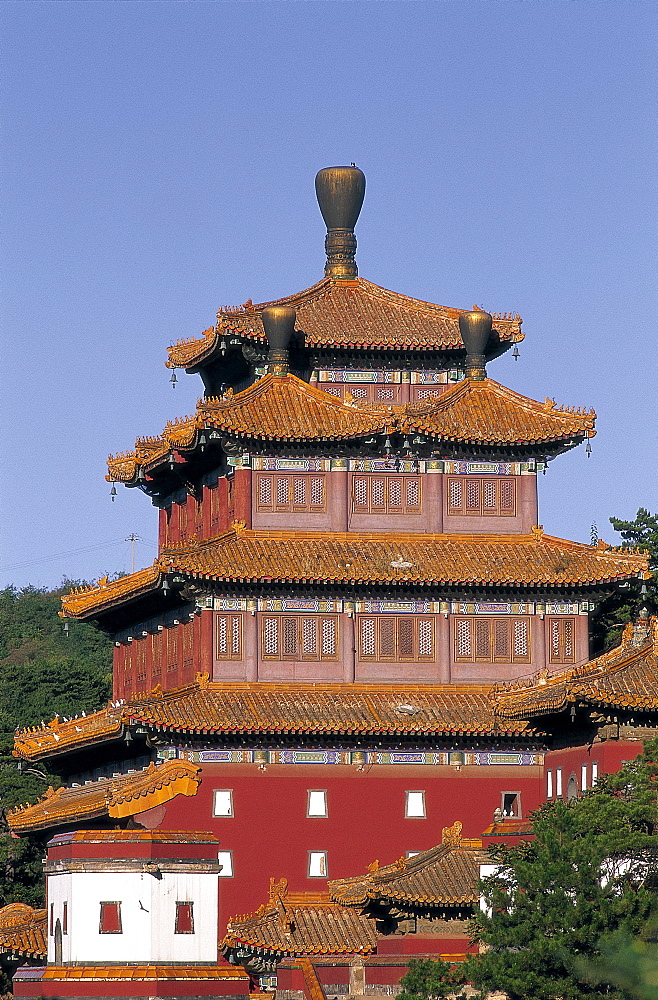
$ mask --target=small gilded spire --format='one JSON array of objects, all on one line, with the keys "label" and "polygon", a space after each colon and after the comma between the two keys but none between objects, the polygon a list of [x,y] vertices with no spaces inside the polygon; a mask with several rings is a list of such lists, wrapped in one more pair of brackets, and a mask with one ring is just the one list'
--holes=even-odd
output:
[{"label": "small gilded spire", "polygon": [[274,374],[286,374],[289,369],[289,346],[294,332],[296,317],[296,311],[292,308],[285,306],[270,306],[263,309],[261,316],[269,346],[268,361],[268,372]]},{"label": "small gilded spire", "polygon": [[352,165],[330,167],[320,170],[316,176],[315,182],[316,192],[320,209],[327,228],[327,235],[325,241],[327,260],[325,267],[325,277],[354,279],[358,273],[355,257],[357,243],[354,230],[364,199],[366,182],[364,173],[358,168]]},{"label": "small gilded spire", "polygon": [[486,347],[490,337],[492,328],[492,315],[479,309],[459,314],[459,329],[466,350],[465,373],[466,377],[475,380],[486,380]]}]

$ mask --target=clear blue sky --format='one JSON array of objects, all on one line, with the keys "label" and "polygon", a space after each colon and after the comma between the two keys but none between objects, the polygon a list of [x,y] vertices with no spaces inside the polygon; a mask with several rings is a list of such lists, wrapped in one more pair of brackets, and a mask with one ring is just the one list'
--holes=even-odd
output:
[{"label": "clear blue sky", "polygon": [[142,493],[122,489],[113,504],[104,478],[107,453],[130,449],[137,435],[155,434],[174,416],[193,412],[201,380],[182,374],[173,392],[164,363],[166,345],[211,326],[218,305],[264,300],[308,287],[322,276],[324,229],[313,191],[314,174],[322,166],[354,161],[367,173],[367,196],[357,229],[359,273],[380,285],[441,304],[521,313],[526,336],[518,363],[508,355],[491,365],[489,375],[534,398],[595,407],[600,417],[590,461],[582,448],[557,460],[540,483],[540,518],[549,532],[588,542],[592,520],[603,538],[614,539],[608,516],[633,517],[639,505],[656,511],[656,298],[658,3],[628,0],[580,2],[321,0],[242,2],[5,2],[1,5],[3,202],[2,287],[2,583],[56,585],[65,576],[91,579],[130,567],[128,533],[138,533],[137,566],[150,563],[155,553],[156,512]]}]

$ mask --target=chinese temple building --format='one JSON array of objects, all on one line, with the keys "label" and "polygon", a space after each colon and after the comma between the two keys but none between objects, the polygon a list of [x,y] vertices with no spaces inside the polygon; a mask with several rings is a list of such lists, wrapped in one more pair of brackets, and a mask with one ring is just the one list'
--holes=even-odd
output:
[{"label": "chinese temple building", "polygon": [[[262,969],[317,953],[310,926],[323,926],[331,954],[369,955],[381,963],[381,941],[418,941],[421,922],[443,920],[438,948],[456,908],[474,906],[473,885],[459,903],[415,889],[404,899],[382,888],[438,864],[437,833],[460,819],[467,839],[449,849],[461,857],[479,850],[474,841],[494,819],[520,824],[547,797],[577,794],[639,751],[643,732],[656,728],[656,627],[644,620],[626,632],[620,649],[590,662],[589,619],[598,602],[620,585],[649,576],[644,553],[567,541],[544,533],[537,513],[537,477],[552,459],[594,437],[595,413],[529,399],[489,378],[488,367],[523,339],[520,316],[437,306],[380,288],[357,275],[354,229],[364,196],[366,179],[356,167],[320,170],[315,185],[327,230],[325,275],[311,289],[271,302],[220,310],[209,331],[169,348],[168,368],[202,376],[204,394],[193,415],[169,423],[159,436],[138,438],[132,451],[110,457],[108,480],[145,492],[159,512],[159,547],[153,565],[117,580],[104,580],[64,597],[62,616],[96,624],[114,639],[114,700],[96,714],[16,734],[15,755],[26,762],[44,761],[63,778],[63,787],[8,817],[14,833],[39,832],[45,840],[79,830],[205,831],[217,838],[220,892],[218,934],[228,956],[261,954]],[[358,880],[376,854],[384,860],[412,858]]]}]

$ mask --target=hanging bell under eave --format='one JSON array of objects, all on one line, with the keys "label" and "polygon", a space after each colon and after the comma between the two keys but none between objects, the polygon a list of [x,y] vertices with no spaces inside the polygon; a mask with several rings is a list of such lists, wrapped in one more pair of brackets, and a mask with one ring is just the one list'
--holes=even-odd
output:
[{"label": "hanging bell under eave", "polygon": [[512,354],[512,356],[516,362],[519,358],[520,357],[520,353],[517,345],[515,345]]},{"label": "hanging bell under eave", "polygon": [[116,484],[112,482],[112,486],[110,492],[111,501],[114,502],[116,498],[117,494]]},{"label": "hanging bell under eave", "polygon": [[169,381],[170,381],[171,385],[172,385],[172,389],[175,389],[177,382],[177,378],[176,373],[177,372],[173,371]]},{"label": "hanging bell under eave", "polygon": [[590,440],[588,438],[585,451],[588,459],[591,457],[592,449]]}]

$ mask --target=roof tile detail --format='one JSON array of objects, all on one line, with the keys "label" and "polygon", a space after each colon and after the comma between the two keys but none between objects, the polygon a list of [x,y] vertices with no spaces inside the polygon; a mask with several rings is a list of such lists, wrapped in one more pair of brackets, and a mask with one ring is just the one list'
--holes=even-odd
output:
[{"label": "roof tile detail", "polygon": [[113,779],[105,779],[80,787],[49,789],[39,802],[10,811],[7,818],[11,830],[16,833],[33,832],[74,822],[81,823],[107,816],[114,819],[124,818],[147,810],[170,800],[178,794],[193,796],[198,789],[200,767],[184,760],[172,760],[156,766],[153,762],[142,772]]},{"label": "roof tile detail", "polygon": [[[76,722],[76,732],[71,731],[72,723],[66,724],[66,745],[62,748],[61,727],[53,725],[18,733],[15,739],[14,755],[29,760],[50,757],[65,749],[79,749],[99,740],[99,731],[117,739],[127,724],[138,724],[179,733],[231,735],[244,734],[325,735],[461,735],[492,734],[533,738],[534,732],[524,723],[500,726],[495,720],[489,685],[403,685],[337,684],[215,683],[203,678],[195,683],[165,692],[158,691],[115,708],[110,707]],[[410,702],[417,710],[412,716],[407,712]]]},{"label": "roof tile detail", "polygon": [[461,840],[461,824],[458,820],[452,827],[444,829],[442,844],[408,858],[401,858],[393,864],[381,868],[376,860],[370,867],[367,875],[346,879],[330,881],[328,885],[330,895],[333,901],[347,907],[367,907],[370,903],[392,904],[415,911],[424,911],[476,904],[479,898],[478,885],[480,864],[486,860],[480,840]]},{"label": "roof tile detail", "polygon": [[497,701],[495,712],[500,719],[529,719],[561,712],[569,705],[580,703],[603,707],[652,712],[658,711],[658,620],[653,618],[646,629],[630,623],[625,629],[621,645],[584,665],[550,675],[543,673],[524,681],[500,685],[493,690]]},{"label": "roof tile detail", "polygon": [[490,379],[478,381],[465,378],[440,396],[425,402],[390,406],[344,401],[288,373],[284,376],[268,374],[236,395],[229,389],[222,397],[199,400],[196,415],[168,423],[160,437],[138,438],[133,451],[110,456],[108,460],[108,479],[123,482],[134,481],[139,469],[148,474],[176,451],[194,450],[201,429],[214,430],[234,438],[250,441],[349,441],[377,433],[426,434],[438,443],[462,442],[484,447],[505,447],[563,443],[568,446],[594,434],[595,412],[558,407],[550,400],[540,404]]},{"label": "roof tile detail", "polygon": [[35,909],[23,903],[15,902],[0,908],[0,953],[8,954],[15,958],[47,958],[47,909]]},{"label": "roof tile detail", "polygon": [[377,938],[375,923],[359,913],[333,902],[327,893],[289,894],[285,878],[278,883],[271,879],[269,901],[253,913],[234,917],[229,921],[226,935],[220,947],[225,953],[229,951],[248,953],[252,949],[287,956],[336,954],[368,954],[374,951]]},{"label": "roof tile detail", "polygon": [[[296,327],[308,348],[348,348],[396,351],[439,351],[463,349],[458,323],[459,314],[465,310],[442,306],[416,299],[385,289],[362,278],[347,281],[325,278],[306,290],[274,301],[257,304],[248,303],[237,309],[219,309],[216,328],[208,330],[197,340],[184,340],[169,348],[168,367],[197,367],[211,357],[222,335],[235,335],[262,343],[266,340],[261,318],[262,309],[272,305],[287,305],[297,309]],[[517,342],[523,339],[520,316],[494,316],[494,329],[501,342]]]}]

